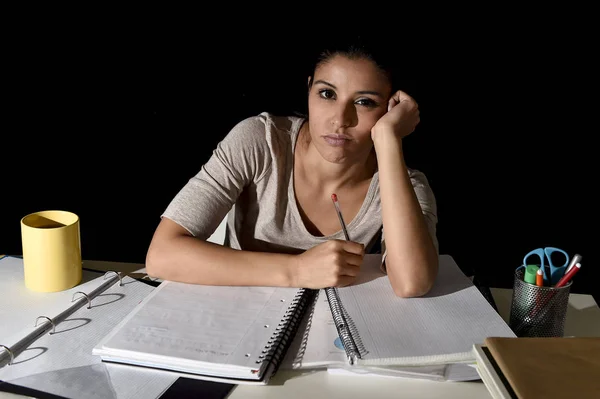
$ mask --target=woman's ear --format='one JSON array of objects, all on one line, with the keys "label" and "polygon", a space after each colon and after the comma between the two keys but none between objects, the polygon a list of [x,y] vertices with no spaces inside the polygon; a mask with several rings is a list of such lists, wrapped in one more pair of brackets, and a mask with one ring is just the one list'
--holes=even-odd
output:
[{"label": "woman's ear", "polygon": [[309,93],[312,85],[312,78],[310,75],[307,80],[307,86]]}]

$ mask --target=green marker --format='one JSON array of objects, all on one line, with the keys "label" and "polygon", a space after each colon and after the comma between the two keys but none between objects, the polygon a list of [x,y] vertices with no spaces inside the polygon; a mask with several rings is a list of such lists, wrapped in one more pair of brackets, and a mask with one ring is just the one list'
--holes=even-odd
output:
[{"label": "green marker", "polygon": [[525,270],[524,277],[524,281],[531,284],[535,285],[536,283],[536,275],[539,268],[539,266],[535,265],[527,265]]}]

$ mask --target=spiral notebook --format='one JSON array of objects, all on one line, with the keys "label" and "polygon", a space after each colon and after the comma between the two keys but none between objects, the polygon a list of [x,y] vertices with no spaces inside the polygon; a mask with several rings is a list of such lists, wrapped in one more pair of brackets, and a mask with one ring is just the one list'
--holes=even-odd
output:
[{"label": "spiral notebook", "polygon": [[317,300],[300,327],[299,332],[281,366],[287,369],[334,369],[345,370],[350,373],[391,375],[416,374],[421,367],[423,374],[435,375],[443,380],[458,379],[449,375],[453,366],[470,365],[471,372],[462,373],[461,380],[479,379],[475,366],[476,360],[472,351],[473,343],[482,343],[487,336],[515,337],[511,329],[449,255],[440,255],[438,275],[430,292],[421,297],[402,298],[395,295],[388,278],[380,269],[381,255],[366,255],[358,280],[351,286],[319,291]]},{"label": "spiral notebook", "polygon": [[277,287],[241,287],[196,285],[170,281],[164,281],[146,298],[93,349],[93,354],[100,356],[103,361],[141,367],[159,369],[185,377],[239,384],[266,384],[277,369],[293,338],[304,314],[315,294],[315,290]]}]

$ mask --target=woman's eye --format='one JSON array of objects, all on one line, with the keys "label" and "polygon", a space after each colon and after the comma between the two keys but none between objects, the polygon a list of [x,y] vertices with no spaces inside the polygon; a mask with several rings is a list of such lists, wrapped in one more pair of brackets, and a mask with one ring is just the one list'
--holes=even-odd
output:
[{"label": "woman's eye", "polygon": [[334,97],[334,94],[332,90],[328,89],[324,89],[319,91],[319,95],[323,98],[328,99],[330,99]]},{"label": "woman's eye", "polygon": [[364,99],[360,99],[356,102],[360,105],[361,105],[369,107],[373,107],[377,106],[377,104],[374,100],[367,98],[362,98]]}]

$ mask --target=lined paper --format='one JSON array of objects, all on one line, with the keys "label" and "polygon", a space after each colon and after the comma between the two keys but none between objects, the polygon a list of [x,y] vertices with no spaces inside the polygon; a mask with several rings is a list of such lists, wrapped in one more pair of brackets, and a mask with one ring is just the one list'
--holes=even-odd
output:
[{"label": "lined paper", "polygon": [[127,358],[127,362],[146,366],[163,365],[178,371],[227,377],[250,378],[258,367],[256,363],[269,340],[276,335],[277,326],[299,290],[291,288],[261,287],[239,287],[205,286],[165,281],[98,345],[94,352],[111,360]]},{"label": "lined paper", "polygon": [[[409,298],[396,297],[387,276],[381,275],[367,282],[339,289],[339,294],[347,311],[351,314],[365,346],[370,351],[361,362],[366,365],[372,364],[417,365],[467,361],[473,360],[472,348],[474,343],[479,343],[489,336],[515,336],[507,324],[459,268],[450,256],[441,256],[438,276],[431,291],[423,297]],[[376,271],[377,261],[364,266],[373,274],[380,273]]]},{"label": "lined paper", "polygon": [[[426,296],[414,298],[400,298],[395,295],[388,278],[380,269],[381,255],[366,255],[358,280],[354,285],[337,289],[341,302],[352,318],[367,353],[358,363],[363,366],[421,366],[474,361],[472,349],[474,343],[482,342],[487,336],[515,336],[507,324],[463,273],[449,255],[440,256],[439,273],[432,289]],[[348,365],[345,354],[341,347],[323,291],[312,313],[303,323],[304,333],[299,333],[292,345],[294,352],[287,355],[283,367],[302,369],[325,367],[344,367]]]}]

